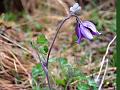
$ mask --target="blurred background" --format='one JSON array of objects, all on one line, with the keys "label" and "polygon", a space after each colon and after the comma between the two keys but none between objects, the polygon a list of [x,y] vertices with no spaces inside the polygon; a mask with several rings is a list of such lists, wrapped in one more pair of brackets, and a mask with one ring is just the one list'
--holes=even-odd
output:
[{"label": "blurred background", "polygon": [[[74,67],[78,69],[85,76],[90,77],[94,79],[98,73],[101,61],[106,51],[108,43],[112,40],[115,35],[116,29],[116,19],[115,0],[0,0],[0,35],[4,31],[8,38],[18,43],[34,53],[34,52],[29,42],[36,40],[38,35],[42,33],[45,35],[48,40],[50,45],[56,32],[56,28],[60,21],[64,19],[69,13],[69,9],[76,1],[82,8],[79,16],[81,20],[87,20],[91,21],[95,24],[98,31],[102,33],[102,35],[96,37],[91,41],[86,40],[82,40],[81,44],[76,44],[77,38],[75,34],[75,25],[76,23],[75,18],[72,18],[63,25],[52,50],[50,62],[54,62],[49,64],[49,70],[51,74],[51,84],[55,90],[65,90],[62,88],[66,87],[69,90],[94,90],[92,89],[75,89],[78,88],[77,83],[72,83],[77,80],[70,81],[70,85],[66,86],[67,83],[69,82],[68,77],[71,78],[62,74],[66,72],[60,71],[62,70],[58,62],[56,62],[56,58],[64,62],[65,61]],[[30,76],[33,72],[40,73],[37,71],[38,67],[35,67],[38,63],[33,56],[18,47],[6,40],[0,37],[0,90],[41,90],[33,85],[33,87],[29,82]],[[108,54],[106,58],[109,60],[109,64],[106,77],[103,86],[103,90],[115,90],[115,78],[116,72],[115,63],[116,51],[115,42],[110,46]],[[41,77],[38,78],[39,75],[37,75],[37,83],[40,82]],[[39,83],[43,87],[47,87],[47,85]],[[67,75],[71,75],[75,72],[69,72],[71,73]],[[41,83],[47,82],[46,81]],[[91,84],[87,85],[90,86]],[[46,90],[48,89],[41,89]]]}]

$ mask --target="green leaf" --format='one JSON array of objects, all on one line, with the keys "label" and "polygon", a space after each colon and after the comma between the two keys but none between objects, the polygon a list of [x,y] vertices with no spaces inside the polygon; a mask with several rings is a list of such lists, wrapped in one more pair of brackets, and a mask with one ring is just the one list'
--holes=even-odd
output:
[{"label": "green leaf", "polygon": [[92,87],[94,89],[92,90],[97,90],[97,86],[98,87],[94,80],[90,79],[88,79],[88,85]]},{"label": "green leaf", "polygon": [[65,83],[65,79],[57,79],[56,82],[56,84],[61,85],[65,85],[66,81]]},{"label": "green leaf", "polygon": [[38,86],[35,86],[31,89],[34,90],[40,90],[42,89]]},{"label": "green leaf", "polygon": [[79,83],[77,87],[77,90],[90,90],[88,85],[83,83],[84,84]]},{"label": "green leaf", "polygon": [[58,58],[59,61],[61,65],[65,65],[69,63],[68,62],[66,58]]},{"label": "green leaf", "polygon": [[39,51],[43,54],[47,54],[48,50],[48,46],[44,45],[46,46],[43,46],[39,47]]},{"label": "green leaf", "polygon": [[41,30],[43,27],[40,23],[36,22],[34,24],[36,29],[39,30]]},{"label": "green leaf", "polygon": [[32,68],[32,77],[36,80],[38,77],[39,76],[45,77],[45,74],[42,68],[41,64],[37,64],[36,66]]},{"label": "green leaf", "polygon": [[44,88],[38,89],[41,90],[51,90],[47,87],[42,87]]},{"label": "green leaf", "polygon": [[55,58],[50,58],[49,60],[49,64],[50,63],[56,62],[57,59],[54,57]]},{"label": "green leaf", "polygon": [[10,12],[5,14],[4,15],[4,19],[8,21],[15,21],[17,17],[16,15]]},{"label": "green leaf", "polygon": [[37,43],[42,45],[47,44],[48,44],[48,40],[46,38],[44,34],[40,34],[37,39]]}]

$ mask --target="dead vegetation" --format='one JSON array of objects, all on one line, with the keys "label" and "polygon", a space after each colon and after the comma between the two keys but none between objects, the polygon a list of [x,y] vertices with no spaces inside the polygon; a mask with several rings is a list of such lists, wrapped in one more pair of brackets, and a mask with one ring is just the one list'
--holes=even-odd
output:
[{"label": "dead vegetation", "polygon": [[[9,21],[7,21],[7,25],[5,20],[0,19],[0,90],[31,90],[31,75],[32,67],[36,65],[37,62],[36,59],[34,52],[29,43],[30,39],[35,40],[37,35],[40,33],[44,33],[47,37],[50,44],[55,32],[56,25],[64,18],[62,17],[66,16],[69,12],[69,7],[76,1],[72,0],[28,0],[30,1],[24,0],[17,0],[21,2],[21,6],[25,12],[29,14],[31,16],[27,18],[26,17],[18,18],[19,21],[13,24]],[[100,61],[105,53],[107,45],[112,39],[115,35],[115,33],[110,30],[111,29],[106,26],[102,26],[102,30],[98,30],[104,34],[93,41],[89,42],[84,40],[82,44],[78,46],[75,42],[74,37],[74,18],[64,24],[58,38],[57,39],[54,46],[51,57],[65,57],[71,64],[75,64],[75,67],[81,68],[82,71],[88,76],[94,75],[98,75],[98,71],[94,72],[100,67]],[[80,5],[84,8],[81,12],[80,17],[82,20],[87,20],[87,19],[91,20],[91,17],[95,10],[94,8],[95,8],[100,11],[98,12],[101,20],[109,16],[110,20],[114,17],[115,13],[115,1],[113,0],[98,0],[99,2],[96,8],[95,3],[92,2],[92,0],[75,0],[80,2]],[[108,55],[106,56],[109,61],[108,74],[105,79],[106,83],[104,83],[104,90],[115,90],[115,86],[113,81],[115,80],[115,76],[113,76],[115,73],[116,69],[114,65],[112,64],[116,61],[114,61],[113,56],[115,53],[115,42],[113,42],[109,49]],[[36,30],[35,25],[34,27],[34,22],[37,22],[43,25],[43,26],[42,30]],[[28,25],[31,30],[31,33],[25,31],[24,27]],[[14,42],[16,42],[17,43],[28,50],[28,51],[25,50],[19,46],[13,43]],[[10,40],[4,39],[6,38],[1,37],[1,35],[6,37],[10,39]],[[101,74],[105,73],[104,72],[103,70]],[[56,73],[53,71],[55,76]],[[75,89],[69,89],[72,90],[77,90]],[[88,9],[86,9],[87,7],[88,5]],[[2,33],[4,30],[4,34]],[[12,40],[13,42],[9,42]],[[14,10],[14,8],[11,9]],[[19,12],[19,10],[16,11]],[[90,11],[89,9],[90,6]]]}]

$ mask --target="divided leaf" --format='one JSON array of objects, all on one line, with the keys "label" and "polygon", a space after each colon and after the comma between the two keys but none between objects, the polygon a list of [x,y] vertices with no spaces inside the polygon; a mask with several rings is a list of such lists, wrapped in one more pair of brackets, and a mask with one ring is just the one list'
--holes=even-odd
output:
[{"label": "divided leaf", "polygon": [[46,38],[44,34],[40,34],[37,39],[37,43],[41,45],[48,44],[48,40]]}]

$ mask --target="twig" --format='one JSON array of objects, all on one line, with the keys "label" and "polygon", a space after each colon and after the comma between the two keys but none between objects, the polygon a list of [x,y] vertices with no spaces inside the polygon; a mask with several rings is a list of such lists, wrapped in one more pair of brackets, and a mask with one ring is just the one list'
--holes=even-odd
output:
[{"label": "twig", "polygon": [[13,44],[5,42],[6,41],[0,40],[1,44],[0,42],[0,45],[4,44],[12,46]]},{"label": "twig", "polygon": [[[113,72],[116,71],[116,67],[109,67],[107,71],[109,72]],[[90,77],[95,76],[99,74],[99,72],[98,72],[91,74],[85,77]],[[104,73],[104,69],[103,71],[102,69],[101,74]]]},{"label": "twig", "polygon": [[95,81],[98,82],[98,80],[100,76],[102,70],[105,60],[106,57],[108,53],[110,46],[114,41],[116,38],[116,36],[114,36],[114,37],[110,42],[107,47],[105,55],[103,56],[100,68],[99,73]]},{"label": "twig", "polygon": [[105,77],[108,67],[108,58],[106,61],[106,65],[103,77],[102,76],[102,80],[99,86],[98,90],[101,90]]},{"label": "twig", "polygon": [[65,11],[67,15],[69,15],[69,11],[68,8],[65,3],[61,0],[57,0],[59,4],[60,3],[61,4]]},{"label": "twig", "polygon": [[24,70],[27,75],[28,75],[29,79],[28,79],[31,85],[32,85],[31,76],[25,68],[18,59],[13,53],[12,51],[8,50],[10,53],[18,63],[23,70]]},{"label": "twig", "polygon": [[10,39],[5,35],[0,34],[0,38],[1,37],[10,42],[14,44],[25,51],[31,54],[31,51],[26,48],[22,46],[16,42]]}]

